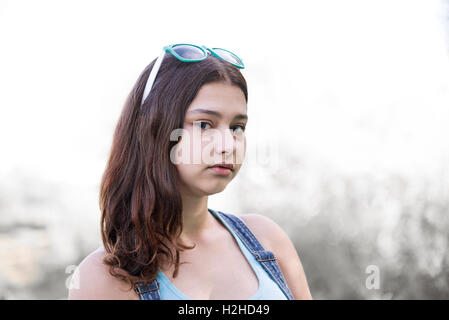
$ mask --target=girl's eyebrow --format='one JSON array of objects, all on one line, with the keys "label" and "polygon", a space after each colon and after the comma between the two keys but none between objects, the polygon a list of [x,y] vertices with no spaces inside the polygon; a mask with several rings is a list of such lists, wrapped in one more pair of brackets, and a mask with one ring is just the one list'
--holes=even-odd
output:
[{"label": "girl's eyebrow", "polygon": [[[222,118],[222,114],[216,111],[206,109],[198,108],[197,109],[191,110],[187,113],[200,113],[209,114],[218,117],[218,118]],[[245,114],[238,114],[233,118],[236,119],[243,119],[248,120],[248,116]]]}]

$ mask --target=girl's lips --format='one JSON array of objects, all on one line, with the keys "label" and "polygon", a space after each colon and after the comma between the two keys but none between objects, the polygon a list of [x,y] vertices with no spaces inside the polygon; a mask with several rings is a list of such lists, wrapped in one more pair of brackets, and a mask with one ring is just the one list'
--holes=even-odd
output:
[{"label": "girl's lips", "polygon": [[213,167],[212,167],[207,168],[211,170],[215,173],[219,175],[223,175],[226,176],[231,174],[232,173],[231,169],[223,167],[215,166]]}]

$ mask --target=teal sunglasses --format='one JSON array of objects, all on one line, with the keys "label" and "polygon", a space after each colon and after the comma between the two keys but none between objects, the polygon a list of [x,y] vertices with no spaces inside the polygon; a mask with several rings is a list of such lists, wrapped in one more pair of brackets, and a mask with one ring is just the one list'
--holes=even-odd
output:
[{"label": "teal sunglasses", "polygon": [[162,52],[157,59],[153,67],[146,83],[141,102],[141,106],[148,96],[150,92],[163,59],[166,53],[168,52],[181,61],[186,62],[196,62],[204,60],[210,55],[219,59],[225,60],[241,70],[245,68],[243,61],[235,54],[227,50],[220,48],[209,48],[205,46],[199,46],[191,44],[174,44],[170,45],[164,46]]}]

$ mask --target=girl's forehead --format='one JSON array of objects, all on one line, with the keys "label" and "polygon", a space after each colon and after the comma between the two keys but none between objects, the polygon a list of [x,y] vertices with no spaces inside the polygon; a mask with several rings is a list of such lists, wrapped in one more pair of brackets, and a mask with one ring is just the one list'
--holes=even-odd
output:
[{"label": "girl's forehead", "polygon": [[225,83],[217,83],[208,83],[202,86],[187,110],[187,114],[192,115],[200,113],[207,113],[213,116],[222,117],[237,113],[242,114],[246,114],[246,110],[247,108],[245,96],[242,90],[237,86]]}]

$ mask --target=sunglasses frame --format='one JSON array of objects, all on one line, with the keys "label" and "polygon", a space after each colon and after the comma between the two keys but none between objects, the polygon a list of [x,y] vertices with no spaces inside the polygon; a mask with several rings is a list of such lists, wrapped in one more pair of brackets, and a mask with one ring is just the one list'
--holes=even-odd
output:
[{"label": "sunglasses frame", "polygon": [[[244,64],[243,62],[237,55],[230,51],[222,48],[209,48],[203,45],[199,46],[191,44],[186,44],[180,43],[182,44],[175,44],[166,46],[162,49],[166,52],[168,52],[175,56],[178,59],[184,62],[194,62],[201,61],[207,58],[208,54],[210,54],[215,57],[226,61],[237,67],[237,68],[244,69]],[[176,52],[173,48],[181,45],[192,46],[197,48],[202,51],[204,55],[202,58],[198,59],[186,59],[182,57],[178,54]],[[229,53],[235,57],[240,63],[241,64],[236,64],[225,59],[213,50],[217,49],[225,51]]]},{"label": "sunglasses frame", "polygon": [[[230,63],[241,70],[245,68],[243,61],[235,54],[225,49],[219,48],[209,48],[203,45],[199,46],[191,44],[178,43],[180,44],[175,44],[164,46],[162,51],[155,63],[153,67],[147,80],[141,102],[142,106],[148,96],[150,92],[158,72],[161,64],[164,57],[167,52],[171,54],[179,60],[185,62],[196,62],[205,60],[208,56],[210,54],[215,57],[221,59]],[[186,59],[177,54],[173,48],[180,45],[192,46],[200,49],[204,53],[204,57],[197,59]],[[225,59],[213,50],[216,49],[222,50],[227,52],[234,56],[242,64],[240,65],[236,64]]]}]

